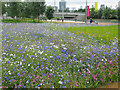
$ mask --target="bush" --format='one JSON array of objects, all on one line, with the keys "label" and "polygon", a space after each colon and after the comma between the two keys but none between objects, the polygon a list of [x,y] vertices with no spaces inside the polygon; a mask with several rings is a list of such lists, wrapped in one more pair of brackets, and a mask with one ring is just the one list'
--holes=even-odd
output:
[{"label": "bush", "polygon": [[[35,22],[32,21],[34,20],[30,19],[25,19],[27,18],[23,19],[18,19],[20,20],[12,19],[3,19],[2,22],[4,23],[38,23],[38,21],[36,19]],[[41,20],[39,23],[43,23]]]}]

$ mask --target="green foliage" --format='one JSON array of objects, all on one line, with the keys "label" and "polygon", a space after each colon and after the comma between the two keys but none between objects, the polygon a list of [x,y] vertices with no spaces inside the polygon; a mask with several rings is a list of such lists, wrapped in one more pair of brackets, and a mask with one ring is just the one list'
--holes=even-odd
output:
[{"label": "green foliage", "polygon": [[101,7],[98,11],[98,18],[101,18],[103,14],[103,11]]},{"label": "green foliage", "polygon": [[45,11],[46,16],[49,20],[53,18],[54,9],[53,8],[49,6],[49,8],[48,6],[46,11],[46,13]]},{"label": "green foliage", "polygon": [[120,6],[118,9],[118,18],[120,21]]},{"label": "green foliage", "polygon": [[117,39],[118,35],[118,26],[117,25],[114,25],[110,26],[106,26],[102,27],[100,26],[86,27],[73,27],[67,28],[68,31],[73,33],[76,32],[74,33],[79,34],[83,33],[89,37],[89,35],[92,35],[93,37],[101,42],[105,41],[108,42],[110,41],[108,40],[112,40],[116,37]]},{"label": "green foliage", "polygon": [[7,3],[3,2],[2,3],[2,13],[3,15],[6,11],[6,9],[5,4]]},{"label": "green foliage", "polygon": [[44,13],[45,11],[45,3],[43,2],[32,2],[30,3],[31,11],[31,15],[33,18],[33,22],[34,20],[34,18],[38,17],[39,15]]},{"label": "green foliage", "polygon": [[94,18],[95,16],[95,9],[96,8],[92,7],[90,13],[90,18]]},{"label": "green foliage", "polygon": [[68,9],[64,10],[64,12],[71,12],[69,11],[71,10]]},{"label": "green foliage", "polygon": [[[13,19],[15,16],[20,17],[28,18],[32,16],[33,16],[33,20],[34,22],[34,18],[38,17],[39,15],[44,13],[45,11],[45,6],[46,8],[45,3],[46,2],[8,2],[9,6],[7,7],[6,8],[7,8],[8,16],[12,17]],[[3,4],[3,13],[7,11],[5,11],[5,4]]]},{"label": "green foliage", "polygon": [[105,10],[103,11],[104,13],[105,19],[108,19],[110,17],[110,13],[111,9],[106,6]]},{"label": "green foliage", "polygon": [[90,11],[90,16],[88,17],[93,18],[97,18],[101,19],[101,18],[103,15],[105,19],[117,19],[119,14],[117,15],[118,12],[117,9],[113,9],[109,8],[106,6],[106,8],[104,10],[101,8],[96,12],[94,7],[90,8],[89,13]]},{"label": "green foliage", "polygon": [[[33,21],[32,19],[27,20],[23,19],[20,19],[19,21],[15,19],[6,19],[2,20],[3,23],[38,23],[36,19],[34,22]],[[41,23],[43,23],[43,21],[38,22]]]},{"label": "green foliage", "polygon": [[19,4],[20,10],[19,8],[20,12],[20,16],[23,17],[29,18],[31,15],[31,9],[30,2],[22,2]]},{"label": "green foliage", "polygon": [[85,9],[79,9],[78,12],[85,12]]},{"label": "green foliage", "polygon": [[12,17],[13,19],[16,15],[18,17],[20,12],[19,11],[20,6],[19,8],[19,2],[9,2],[10,7],[9,5],[8,10],[8,15]]}]

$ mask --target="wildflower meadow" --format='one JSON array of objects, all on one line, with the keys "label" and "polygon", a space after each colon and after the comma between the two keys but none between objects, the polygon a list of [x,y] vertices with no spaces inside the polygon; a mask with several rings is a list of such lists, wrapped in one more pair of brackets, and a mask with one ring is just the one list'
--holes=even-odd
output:
[{"label": "wildflower meadow", "polygon": [[5,88],[95,88],[107,84],[118,81],[118,34],[116,26],[91,25],[81,24],[75,24],[69,23],[71,24],[45,23],[3,23],[2,40],[3,53],[2,54],[2,87]]}]

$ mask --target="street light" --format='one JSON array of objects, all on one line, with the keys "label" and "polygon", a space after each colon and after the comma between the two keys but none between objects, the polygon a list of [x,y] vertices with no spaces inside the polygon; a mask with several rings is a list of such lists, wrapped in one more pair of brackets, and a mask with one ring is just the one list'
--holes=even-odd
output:
[{"label": "street light", "polygon": [[62,23],[64,19],[64,6],[62,4]]}]

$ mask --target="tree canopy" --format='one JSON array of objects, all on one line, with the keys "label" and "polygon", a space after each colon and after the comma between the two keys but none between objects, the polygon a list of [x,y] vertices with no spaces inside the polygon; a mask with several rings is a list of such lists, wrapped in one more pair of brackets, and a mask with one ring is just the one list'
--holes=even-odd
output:
[{"label": "tree canopy", "polygon": [[46,16],[49,20],[53,18],[54,9],[50,6],[48,7],[47,8],[47,9],[45,13]]}]

